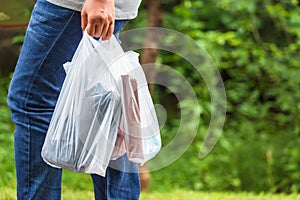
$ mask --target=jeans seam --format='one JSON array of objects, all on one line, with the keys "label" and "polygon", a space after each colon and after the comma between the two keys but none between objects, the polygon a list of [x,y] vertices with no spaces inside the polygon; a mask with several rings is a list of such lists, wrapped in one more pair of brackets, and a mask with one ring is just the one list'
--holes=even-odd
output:
[{"label": "jeans seam", "polygon": [[[28,141],[27,139],[28,144],[27,145],[28,151],[26,159],[27,163],[25,172],[24,172],[26,176],[26,180],[27,182],[25,183],[27,187],[25,187],[26,189],[26,191],[28,199],[31,199],[31,188],[30,190],[31,186],[30,176],[31,170],[30,164],[31,166],[30,162],[30,158],[31,154],[30,155],[31,143],[31,139],[30,134],[27,135],[28,139],[27,137]],[[30,125],[29,120],[27,117],[26,120],[27,118],[26,123],[26,128],[29,133],[30,133]],[[24,197],[20,197],[25,199],[27,198]],[[18,196],[19,198],[19,195]]]},{"label": "jeans seam", "polygon": [[[29,151],[28,156],[29,154],[28,160],[28,164],[29,170],[28,168],[29,174],[28,180],[29,182],[29,188],[31,189],[32,187],[31,175],[33,170],[31,159],[31,154],[32,150],[31,139],[32,135],[31,134],[31,130],[30,126],[31,127],[30,119],[31,118],[27,117],[28,122],[27,123],[28,127],[29,145]],[[30,190],[29,196],[30,198],[28,199],[33,199],[32,194],[32,193]]]},{"label": "jeans seam", "polygon": [[[64,31],[68,25],[69,25],[71,20],[77,11],[73,11],[72,14],[67,22],[59,34],[53,42],[47,53],[45,55],[42,61],[38,67],[37,72],[35,73],[31,83],[28,90],[27,89],[25,104],[24,102],[24,107],[25,109],[28,108],[27,105],[28,101],[31,97],[31,91],[34,84],[39,71],[40,71],[43,64],[45,60],[48,56],[49,54],[56,44],[57,41],[61,36],[64,32]],[[27,112],[26,111],[26,116],[29,117]]]}]

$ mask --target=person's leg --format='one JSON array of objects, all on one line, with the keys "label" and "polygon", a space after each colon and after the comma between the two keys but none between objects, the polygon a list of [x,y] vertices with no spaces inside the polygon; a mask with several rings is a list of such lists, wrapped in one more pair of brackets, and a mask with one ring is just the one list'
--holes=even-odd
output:
[{"label": "person's leg", "polygon": [[137,164],[133,163],[129,161],[126,154],[116,160],[110,161],[110,165],[107,169],[105,178],[98,175],[92,174],[92,177],[94,185],[95,200],[138,200],[140,193],[140,184]]},{"label": "person's leg", "polygon": [[[22,49],[9,90],[8,100],[8,104],[11,110],[11,116],[16,125],[15,136],[15,157],[17,176],[17,191],[18,199],[28,200],[33,199],[53,200],[60,199],[61,193],[61,170],[50,167],[42,160],[40,153],[45,137],[65,75],[63,65],[66,61],[70,61],[78,45],[82,36],[82,32],[80,26],[80,13],[53,5],[43,0],[38,0],[33,12],[31,20],[28,28],[26,34]],[[138,173],[133,176],[127,176],[120,173],[109,170],[107,178],[104,178],[105,185],[100,181],[94,182],[96,188],[111,188],[115,183],[124,181],[124,185],[128,189],[126,185],[130,182],[134,183],[134,187],[138,189]],[[126,21],[115,22],[115,35],[126,22]],[[113,192],[109,189],[108,196],[114,196],[118,194],[117,190]]]},{"label": "person's leg", "polygon": [[41,151],[48,127],[65,75],[63,64],[71,59],[82,36],[82,32],[80,26],[80,13],[72,10],[62,8],[49,3],[45,0],[38,0],[33,11],[19,58],[10,87],[8,97],[8,104],[11,110],[11,116],[16,125],[14,147],[15,145],[15,160],[17,176],[17,193],[18,199],[31,200],[29,199],[44,200],[58,200],[61,196],[61,170],[49,166],[42,160]]}]

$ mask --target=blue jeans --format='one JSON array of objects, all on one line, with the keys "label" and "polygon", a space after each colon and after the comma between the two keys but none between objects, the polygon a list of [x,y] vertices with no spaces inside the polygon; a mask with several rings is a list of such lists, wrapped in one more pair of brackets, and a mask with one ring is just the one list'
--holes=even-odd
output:
[{"label": "blue jeans", "polygon": [[[31,200],[29,199],[44,200],[57,200],[61,198],[61,180],[62,170],[47,165],[42,159],[41,154],[41,150],[54,108],[65,77],[65,72],[63,68],[63,63],[70,61],[82,37],[81,22],[80,12],[75,11],[56,6],[44,0],[38,0],[34,8],[19,58],[9,90],[8,99],[8,104],[11,111],[11,117],[16,125],[16,129],[14,135],[15,159],[17,178],[17,193],[18,199]],[[139,179],[137,165],[129,162],[126,155],[112,162],[125,168],[130,168],[135,169],[133,173],[125,172],[109,167],[105,177],[91,174],[94,186],[95,199],[124,199],[133,200],[139,198]],[[116,20],[114,34],[117,34],[125,24],[126,20]]]}]

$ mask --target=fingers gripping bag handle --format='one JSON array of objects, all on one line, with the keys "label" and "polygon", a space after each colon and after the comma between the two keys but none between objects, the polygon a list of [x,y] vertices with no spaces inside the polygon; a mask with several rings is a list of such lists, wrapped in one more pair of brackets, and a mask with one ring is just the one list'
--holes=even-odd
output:
[{"label": "fingers gripping bag handle", "polygon": [[89,36],[85,32],[81,41],[77,49],[71,62],[66,63],[64,66],[67,74],[60,93],[48,130],[41,154],[43,158],[49,165],[60,168],[65,168],[74,172],[94,173],[103,176],[109,163],[116,140],[121,113],[121,102],[115,78],[111,75],[107,65],[108,59],[102,59],[96,50],[97,45],[102,44]]}]

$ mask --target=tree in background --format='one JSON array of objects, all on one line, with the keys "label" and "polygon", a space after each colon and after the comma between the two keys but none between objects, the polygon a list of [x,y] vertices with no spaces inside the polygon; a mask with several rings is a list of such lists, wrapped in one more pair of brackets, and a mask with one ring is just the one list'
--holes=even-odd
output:
[{"label": "tree in background", "polygon": [[[147,27],[162,27],[163,18],[164,12],[163,8],[164,2],[163,0],[146,0],[147,20]],[[155,65],[159,52],[158,48],[145,48],[142,53],[140,61],[146,76],[148,82],[154,82],[156,76]],[[151,176],[147,166],[147,164],[139,168],[142,173],[140,173],[141,187],[141,191],[149,191],[150,187]],[[160,42],[159,36],[152,31],[148,30],[145,40],[145,46],[149,46],[158,47]],[[150,83],[149,86],[150,91],[152,93],[153,87]]]}]

